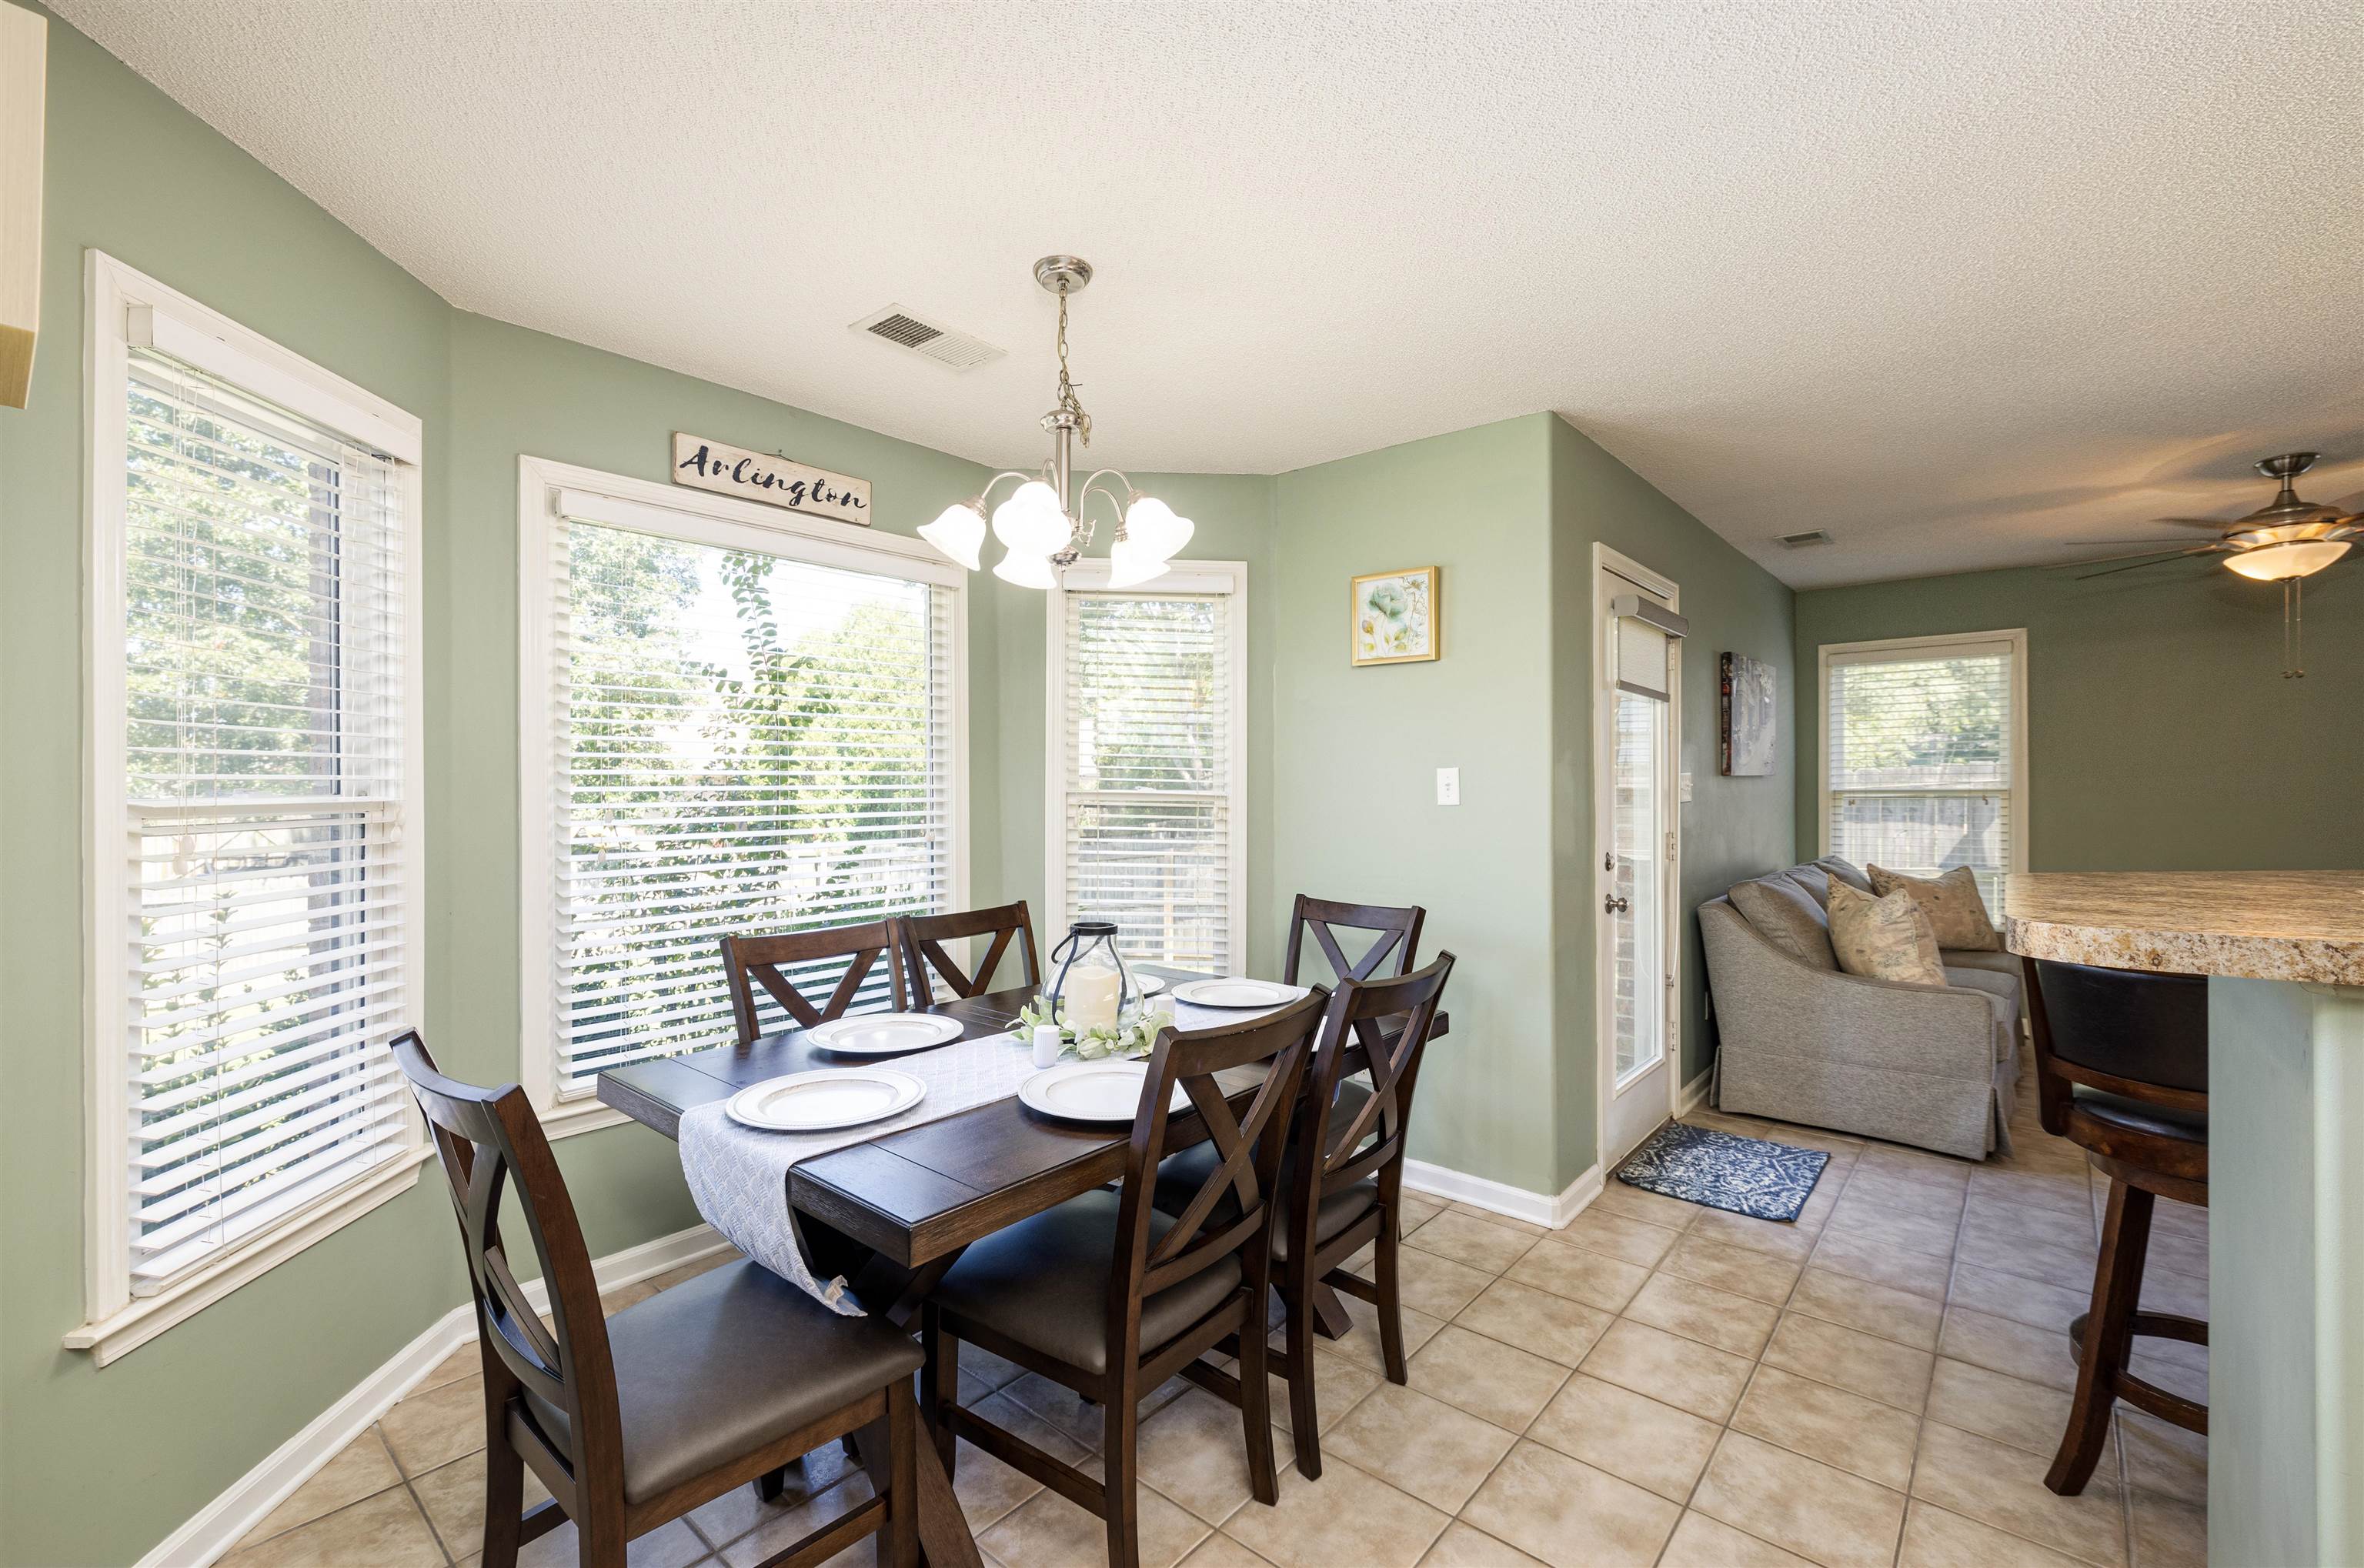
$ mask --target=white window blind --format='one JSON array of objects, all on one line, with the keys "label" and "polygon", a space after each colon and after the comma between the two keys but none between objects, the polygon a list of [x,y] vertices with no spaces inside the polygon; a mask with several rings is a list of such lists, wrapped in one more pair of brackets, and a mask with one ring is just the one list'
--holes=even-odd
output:
[{"label": "white window blind", "polygon": [[[552,1079],[557,1099],[588,1095],[600,1070],[728,1041],[734,1030],[718,945],[722,935],[794,931],[948,908],[955,884],[953,591],[893,571],[859,571],[570,517],[551,529],[552,664],[529,677],[551,681],[550,845]],[[875,965],[858,1007],[886,1006],[889,971]],[[843,964],[835,961],[792,980],[825,994]]]},{"label": "white window blind", "polygon": [[150,1295],[210,1258],[394,1160],[414,1145],[408,1104],[385,1042],[416,1010],[406,983],[419,934],[406,924],[409,864],[404,794],[407,518],[394,462],[180,361],[137,346],[128,350],[125,426],[123,878],[129,1173],[127,1209],[132,1295]]},{"label": "white window blind", "polygon": [[1065,592],[1061,735],[1054,743],[1064,819],[1061,908],[1064,917],[1113,920],[1127,957],[1228,973],[1239,963],[1237,835],[1243,831],[1235,722],[1243,695],[1235,646],[1237,599],[1230,593]]},{"label": "white window blind", "polygon": [[1912,875],[1931,876],[1961,865],[1972,869],[1990,910],[2000,910],[2001,876],[2012,867],[2024,813],[2016,784],[2021,759],[2013,757],[2022,716],[2015,714],[2020,646],[2012,639],[1835,651],[1825,654],[1826,840],[1829,851],[1860,865],[1873,862]]}]

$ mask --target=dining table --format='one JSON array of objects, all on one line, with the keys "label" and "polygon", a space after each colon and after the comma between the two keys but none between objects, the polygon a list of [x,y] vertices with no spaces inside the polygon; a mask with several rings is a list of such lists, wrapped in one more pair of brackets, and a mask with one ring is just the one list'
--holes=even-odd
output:
[{"label": "dining table", "polygon": [[[1124,1177],[1132,1123],[1072,1123],[1038,1115],[1012,1095],[803,1159],[789,1168],[783,1197],[813,1273],[820,1279],[842,1276],[864,1308],[907,1326],[931,1288],[972,1241]],[[846,1064],[799,1028],[603,1071],[596,1082],[599,1100],[676,1141],[685,1113],[780,1075]],[[925,1561],[938,1568],[981,1568],[981,1560],[933,1443],[918,1444],[920,1537]],[[933,1001],[925,1010],[959,1020],[964,1040],[1009,1032],[1044,987],[1029,985]],[[1336,1340],[1352,1327],[1343,1302],[1324,1285],[1312,1304],[1316,1331]],[[1194,1110],[1171,1118],[1165,1148],[1176,1151],[1205,1140],[1204,1123]],[[1251,1066],[1218,1075],[1218,1083],[1239,1103],[1262,1081],[1262,1069]],[[1191,971],[1141,964],[1135,969],[1174,984],[1208,976]],[[1446,1033],[1450,1020],[1439,1013],[1430,1038]]]}]

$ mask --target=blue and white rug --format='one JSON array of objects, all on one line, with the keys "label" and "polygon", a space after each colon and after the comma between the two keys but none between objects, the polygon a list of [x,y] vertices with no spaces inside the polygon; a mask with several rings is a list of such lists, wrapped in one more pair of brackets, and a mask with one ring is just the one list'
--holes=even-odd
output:
[{"label": "blue and white rug", "polygon": [[1828,1153],[1675,1122],[1663,1128],[1629,1157],[1615,1173],[1621,1181],[1642,1189],[1702,1206],[1768,1220],[1795,1221],[1831,1158]]}]

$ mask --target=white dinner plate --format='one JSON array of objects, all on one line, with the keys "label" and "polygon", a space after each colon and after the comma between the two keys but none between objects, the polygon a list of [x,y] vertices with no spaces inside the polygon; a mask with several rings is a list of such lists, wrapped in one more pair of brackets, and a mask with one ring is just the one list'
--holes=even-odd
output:
[{"label": "white dinner plate", "polygon": [[807,1132],[851,1127],[895,1116],[917,1103],[926,1092],[922,1081],[909,1074],[880,1067],[819,1069],[771,1079],[744,1088],[729,1102],[726,1114],[742,1124],[764,1130]]},{"label": "white dinner plate", "polygon": [[1145,996],[1154,995],[1166,988],[1168,983],[1164,977],[1152,974],[1135,974],[1133,978],[1136,984],[1135,988],[1139,995]]},{"label": "white dinner plate", "polygon": [[[1116,1060],[1065,1062],[1035,1073],[1021,1082],[1018,1093],[1022,1104],[1044,1115],[1066,1120],[1130,1123],[1134,1118],[1143,1096],[1147,1069],[1145,1062]],[[1177,1084],[1173,1091],[1168,1111],[1177,1115],[1191,1108],[1187,1092]]]},{"label": "white dinner plate", "polygon": [[924,1049],[958,1040],[965,1027],[956,1019],[942,1014],[903,1012],[839,1018],[807,1030],[810,1041],[833,1052],[860,1055],[889,1054]]},{"label": "white dinner plate", "polygon": [[1176,1001],[1201,1006],[1222,1008],[1254,1008],[1277,1006],[1309,995],[1308,988],[1239,977],[1198,979],[1175,985],[1171,994]]}]

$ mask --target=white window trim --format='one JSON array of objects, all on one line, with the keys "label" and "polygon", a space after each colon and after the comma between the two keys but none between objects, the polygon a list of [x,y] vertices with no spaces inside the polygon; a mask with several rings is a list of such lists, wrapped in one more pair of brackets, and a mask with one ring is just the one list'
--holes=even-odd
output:
[{"label": "white window trim", "polygon": [[1233,805],[1228,870],[1231,953],[1234,969],[1244,966],[1248,948],[1246,708],[1248,701],[1248,566],[1244,561],[1182,560],[1159,577],[1122,591],[1109,588],[1110,562],[1104,558],[1082,558],[1054,573],[1058,584],[1045,594],[1046,710],[1045,748],[1045,931],[1055,943],[1070,923],[1065,882],[1065,792],[1064,731],[1068,686],[1064,654],[1064,630],[1067,592],[1134,593],[1145,596],[1188,594],[1229,595],[1232,600],[1229,647],[1235,680],[1230,728],[1227,793]]},{"label": "white window trim", "polygon": [[631,1118],[589,1095],[561,1098],[551,989],[534,957],[552,951],[554,913],[549,895],[553,823],[550,787],[555,759],[548,678],[537,678],[553,658],[552,601],[548,590],[552,533],[563,515],[714,546],[785,554],[810,563],[899,575],[951,591],[953,674],[950,776],[951,895],[956,908],[969,898],[967,573],[922,540],[796,515],[762,504],[521,454],[519,497],[519,693],[520,1078],[549,1137],[554,1140],[623,1123]]},{"label": "white window trim", "polygon": [[2012,776],[2009,786],[2012,830],[2006,873],[2026,873],[2031,831],[2028,812],[2029,756],[2027,721],[2027,633],[2023,628],[1983,632],[1944,634],[1819,645],[1816,681],[1818,724],[1817,783],[1818,854],[1831,855],[1830,709],[1829,674],[1834,663],[1875,662],[1865,655],[1910,654],[1923,659],[1968,653],[2007,643],[2012,655],[2011,724]]},{"label": "white window trim", "polygon": [[128,1023],[121,975],[103,962],[129,914],[117,862],[126,793],[124,627],[127,561],[124,402],[131,345],[153,345],[251,389],[302,416],[381,447],[395,460],[407,529],[402,813],[407,877],[405,985],[412,997],[425,996],[425,815],[420,545],[423,426],[419,418],[97,250],[85,252],[84,424],[84,1322],[63,1337],[66,1347],[90,1351],[102,1368],[412,1186],[430,1149],[415,1109],[407,1121],[416,1143],[401,1156],[263,1229],[151,1296],[131,1297],[128,1246],[129,1167],[106,1152],[120,1145],[129,1096],[118,1050]]}]

